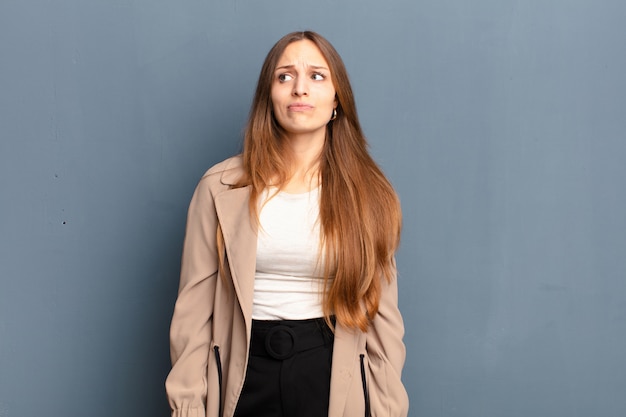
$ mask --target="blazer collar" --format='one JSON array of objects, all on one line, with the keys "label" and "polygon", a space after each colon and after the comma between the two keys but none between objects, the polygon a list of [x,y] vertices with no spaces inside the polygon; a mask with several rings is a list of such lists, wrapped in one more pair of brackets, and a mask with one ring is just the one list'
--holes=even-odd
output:
[{"label": "blazer collar", "polygon": [[222,184],[231,186],[236,184],[243,174],[243,160],[241,154],[226,161],[226,164],[223,169],[220,179]]}]

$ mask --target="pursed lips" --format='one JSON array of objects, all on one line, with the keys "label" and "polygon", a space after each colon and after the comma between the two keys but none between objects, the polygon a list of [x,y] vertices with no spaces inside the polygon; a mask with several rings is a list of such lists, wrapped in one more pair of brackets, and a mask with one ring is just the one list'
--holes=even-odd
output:
[{"label": "pursed lips", "polygon": [[299,112],[308,110],[313,109],[313,106],[309,104],[303,103],[293,103],[287,106],[289,111]]}]

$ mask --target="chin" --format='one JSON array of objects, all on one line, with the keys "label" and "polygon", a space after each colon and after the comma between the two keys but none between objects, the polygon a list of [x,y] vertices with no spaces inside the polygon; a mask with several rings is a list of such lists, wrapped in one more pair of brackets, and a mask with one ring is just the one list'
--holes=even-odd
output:
[{"label": "chin", "polygon": [[322,131],[325,129],[325,125],[321,127],[290,127],[289,129],[285,129],[288,133],[293,134],[313,134],[317,132]]}]

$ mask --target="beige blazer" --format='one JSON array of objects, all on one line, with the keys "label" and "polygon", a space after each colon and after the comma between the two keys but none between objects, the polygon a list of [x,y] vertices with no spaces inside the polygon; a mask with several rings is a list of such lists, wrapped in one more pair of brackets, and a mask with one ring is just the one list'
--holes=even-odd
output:
[{"label": "beige blazer", "polygon": [[[171,345],[172,369],[166,381],[166,389],[173,417],[218,417],[221,399],[223,408],[223,416],[232,417],[242,389],[246,371],[251,333],[251,318],[256,257],[257,229],[251,220],[248,207],[249,187],[230,189],[243,172],[241,157],[236,156],[214,166],[202,177],[196,189],[189,208],[182,260],[180,285],[171,325]],[[336,325],[332,365],[329,417],[363,417],[365,413],[365,400],[362,378],[361,355],[363,355],[364,370],[372,417],[405,417],[408,412],[408,397],[401,380],[401,372],[405,358],[405,347],[402,341],[404,331],[403,322],[397,306],[397,284],[395,278],[390,285],[384,282],[379,311],[366,334]],[[216,233],[218,222],[221,226],[225,242],[226,262],[224,270],[218,270]],[[219,365],[224,376],[221,390],[219,382]],[[217,364],[216,351],[220,354],[221,364]]]}]

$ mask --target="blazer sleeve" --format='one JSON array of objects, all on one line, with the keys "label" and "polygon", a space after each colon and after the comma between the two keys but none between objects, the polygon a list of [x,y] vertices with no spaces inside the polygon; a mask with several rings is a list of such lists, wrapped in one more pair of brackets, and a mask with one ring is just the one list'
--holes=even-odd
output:
[{"label": "blazer sleeve", "polygon": [[366,334],[366,347],[369,371],[368,386],[370,404],[373,417],[406,417],[408,413],[409,400],[406,390],[401,380],[401,375],[406,355],[406,349],[403,342],[404,330],[403,320],[398,307],[398,297],[397,276],[394,276],[390,283],[383,279],[381,285],[381,297],[378,312]]},{"label": "blazer sleeve", "polygon": [[210,349],[214,294],[216,284],[218,264],[216,238],[217,218],[212,195],[206,177],[199,182],[189,206],[181,266],[180,284],[170,329],[170,344],[172,367],[166,381],[166,390],[173,417],[205,417],[207,385],[207,362]]}]

